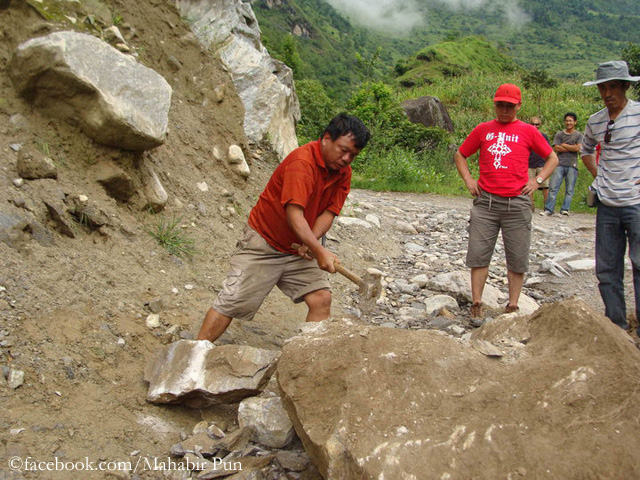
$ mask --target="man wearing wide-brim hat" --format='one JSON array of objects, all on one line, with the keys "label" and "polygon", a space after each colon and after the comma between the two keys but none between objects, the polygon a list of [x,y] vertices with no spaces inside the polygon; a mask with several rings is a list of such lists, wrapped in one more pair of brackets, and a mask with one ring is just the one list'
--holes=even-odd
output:
[{"label": "man wearing wide-brim hat", "polygon": [[[629,75],[627,63],[623,61],[609,61],[598,66],[595,81],[585,82],[585,86],[596,85],[606,108],[592,115],[587,122],[581,150],[583,162],[595,178],[591,188],[597,195],[596,240],[596,270],[601,296],[605,306],[605,315],[614,323],[625,329],[629,328],[626,310],[623,279],[625,264],[624,258],[627,242],[629,246],[629,256],[632,263],[636,318],[640,317],[640,103],[626,97],[631,83],[639,81],[640,77]],[[601,146],[600,162],[596,165],[594,153],[598,142]]]}]

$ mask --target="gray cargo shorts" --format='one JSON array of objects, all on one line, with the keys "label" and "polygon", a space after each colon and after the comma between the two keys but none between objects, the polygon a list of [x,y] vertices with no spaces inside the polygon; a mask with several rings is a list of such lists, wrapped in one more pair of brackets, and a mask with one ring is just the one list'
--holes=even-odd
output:
[{"label": "gray cargo shorts", "polygon": [[490,263],[500,229],[501,230],[505,251],[507,269],[515,273],[524,273],[528,271],[532,221],[531,202],[529,195],[522,195],[515,197],[501,197],[483,191],[480,196],[474,199],[469,224],[469,237],[466,264],[469,268],[481,267],[487,267]]},{"label": "gray cargo shorts", "polygon": [[317,290],[330,289],[328,273],[320,269],[315,260],[310,261],[298,256],[281,252],[270,246],[261,235],[247,225],[244,229],[243,234],[230,261],[230,269],[216,300],[213,304],[213,309],[229,317],[244,320],[251,320],[271,290],[276,286],[296,303],[302,302],[307,294]]}]

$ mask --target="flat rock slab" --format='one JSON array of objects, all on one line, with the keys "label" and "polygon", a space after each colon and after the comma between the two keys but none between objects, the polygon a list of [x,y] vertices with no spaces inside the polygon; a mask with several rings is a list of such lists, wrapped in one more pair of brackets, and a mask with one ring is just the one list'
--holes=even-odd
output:
[{"label": "flat rock slab", "polygon": [[584,271],[595,270],[595,259],[582,259],[576,260],[566,262],[567,266],[573,271]]},{"label": "flat rock slab", "polygon": [[199,408],[209,405],[235,403],[245,398],[259,394],[268,381],[275,368],[275,363],[279,355],[277,351],[265,350],[252,347],[231,345],[215,346],[207,341],[180,340],[159,349],[153,361],[146,368],[144,378],[149,384],[147,400],[152,403],[183,403],[190,407]]},{"label": "flat rock slab", "polygon": [[[354,479],[584,478],[640,478],[640,460],[637,454],[637,406],[640,399],[640,353],[626,333],[578,299],[541,307],[536,313],[491,323],[476,330],[474,345],[426,329],[412,331],[357,325],[343,321],[326,322],[287,342],[277,367],[277,377],[283,393],[283,401],[296,430],[312,460],[325,478],[347,480]],[[525,342],[512,346],[499,341],[500,358],[477,350],[478,345],[496,344],[498,340],[514,337]]]}]

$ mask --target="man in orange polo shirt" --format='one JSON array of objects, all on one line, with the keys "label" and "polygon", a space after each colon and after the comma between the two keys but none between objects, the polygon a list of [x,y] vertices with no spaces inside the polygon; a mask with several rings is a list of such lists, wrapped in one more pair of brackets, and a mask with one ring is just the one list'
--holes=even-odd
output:
[{"label": "man in orange polo shirt", "polygon": [[[248,223],[230,261],[230,270],[216,301],[206,314],[198,335],[198,340],[214,341],[222,335],[233,318],[248,320],[252,319],[269,292],[276,286],[296,303],[304,301],[309,309],[306,321],[320,321],[329,317],[331,302],[330,286],[326,272],[335,273],[336,255],[325,248],[319,240],[330,228],[334,219],[339,213],[349,192],[352,171],[350,165],[370,138],[369,132],[359,118],[342,113],[333,118],[319,139],[296,149],[277,167],[249,217]],[[297,250],[291,248],[292,242],[303,245]]]}]

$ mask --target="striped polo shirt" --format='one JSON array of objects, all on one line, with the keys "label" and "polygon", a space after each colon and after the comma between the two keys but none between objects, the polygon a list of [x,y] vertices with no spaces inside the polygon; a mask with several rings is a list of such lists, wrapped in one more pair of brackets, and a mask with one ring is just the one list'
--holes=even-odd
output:
[{"label": "striped polo shirt", "polygon": [[596,176],[592,185],[597,191],[600,201],[606,205],[617,207],[634,205],[640,203],[640,185],[636,184],[640,179],[640,103],[628,98],[627,104],[610,127],[611,139],[609,143],[605,143],[604,139],[610,119],[606,107],[589,117],[585,131],[581,151],[582,155],[594,155],[596,144],[601,143],[601,153]]}]

